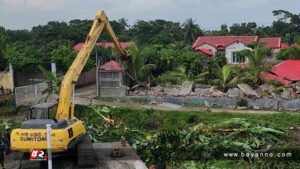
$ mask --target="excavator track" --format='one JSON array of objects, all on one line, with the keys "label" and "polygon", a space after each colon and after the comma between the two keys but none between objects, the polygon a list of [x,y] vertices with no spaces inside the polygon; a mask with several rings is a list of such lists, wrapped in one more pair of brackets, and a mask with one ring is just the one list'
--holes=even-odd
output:
[{"label": "excavator track", "polygon": [[78,143],[77,148],[77,164],[79,168],[87,168],[94,167],[97,163],[97,159],[96,154],[93,148],[93,146],[91,140],[88,136],[85,136],[82,140],[82,141]]}]

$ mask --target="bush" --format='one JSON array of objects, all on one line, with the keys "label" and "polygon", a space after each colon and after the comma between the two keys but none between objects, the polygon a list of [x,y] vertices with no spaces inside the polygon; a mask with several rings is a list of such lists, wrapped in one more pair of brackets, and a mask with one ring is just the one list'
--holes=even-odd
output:
[{"label": "bush", "polygon": [[239,99],[236,104],[237,106],[244,107],[248,107],[248,101],[244,99]]},{"label": "bush", "polygon": [[195,115],[191,115],[189,118],[188,116],[187,123],[191,124],[194,123],[198,123],[199,121],[199,117]]}]

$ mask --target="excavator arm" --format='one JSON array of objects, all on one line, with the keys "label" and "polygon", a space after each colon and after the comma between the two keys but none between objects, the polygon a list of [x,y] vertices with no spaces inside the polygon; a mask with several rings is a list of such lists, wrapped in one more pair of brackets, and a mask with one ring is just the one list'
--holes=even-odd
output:
[{"label": "excavator arm", "polygon": [[80,50],[72,64],[65,75],[61,85],[59,96],[59,100],[57,112],[56,117],[57,120],[66,120],[74,118],[74,104],[72,101],[72,97],[74,88],[73,85],[78,79],[90,55],[90,54],[103,30],[107,32],[114,43],[117,50],[120,55],[124,57],[126,56],[126,52],[122,48],[112,28],[104,11],[100,10],[97,14],[90,31],[83,46]]}]

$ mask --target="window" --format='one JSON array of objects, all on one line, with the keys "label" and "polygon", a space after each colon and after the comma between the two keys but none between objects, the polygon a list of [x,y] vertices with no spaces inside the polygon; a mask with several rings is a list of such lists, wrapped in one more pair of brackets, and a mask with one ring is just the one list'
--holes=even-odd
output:
[{"label": "window", "polygon": [[232,63],[245,63],[246,60],[245,56],[238,56],[238,52],[232,52]]}]

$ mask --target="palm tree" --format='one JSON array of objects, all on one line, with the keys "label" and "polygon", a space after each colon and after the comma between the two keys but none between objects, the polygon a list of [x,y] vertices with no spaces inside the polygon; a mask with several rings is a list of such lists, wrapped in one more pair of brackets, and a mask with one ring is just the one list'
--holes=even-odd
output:
[{"label": "palm tree", "polygon": [[184,35],[185,39],[186,39],[191,43],[195,42],[196,38],[199,36],[203,35],[202,31],[199,26],[199,25],[194,22],[196,21],[191,18],[189,18],[184,22],[183,26],[184,31]]},{"label": "palm tree", "polygon": [[43,67],[39,65],[38,66],[38,67],[43,74],[46,78],[47,79],[42,81],[47,83],[47,87],[43,92],[42,90],[42,94],[47,94],[46,99],[45,97],[45,101],[53,94],[54,94],[58,95],[60,90],[60,87],[63,77],[57,77],[56,74],[48,71]]},{"label": "palm tree", "polygon": [[260,72],[264,71],[263,70],[263,68],[261,65],[263,59],[267,57],[267,56],[271,49],[265,48],[265,43],[260,42],[256,42],[248,46],[253,49],[252,50],[246,49],[241,51],[238,55],[241,56],[248,58],[249,63],[249,67],[250,71],[246,73],[247,78],[252,79],[254,83],[254,84],[258,84],[260,79]]},{"label": "palm tree", "polygon": [[231,87],[238,83],[239,78],[236,76],[234,77],[232,73],[233,73],[233,68],[229,65],[227,64],[222,67],[222,68],[217,65],[216,65],[218,69],[217,75],[217,79],[213,80],[213,83],[221,87],[223,91],[225,91],[229,88],[227,87]]},{"label": "palm tree", "polygon": [[146,83],[147,81],[148,83],[149,87],[150,86],[152,75],[152,73],[150,73],[156,69],[156,65],[154,64],[146,64],[145,58],[142,56],[137,47],[135,44],[132,44],[127,47],[127,51],[130,56],[130,58],[126,65],[128,66],[127,73],[128,77],[138,86],[147,86]]}]

